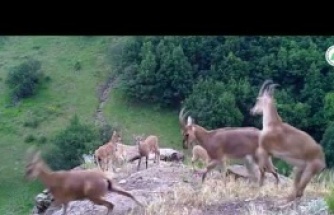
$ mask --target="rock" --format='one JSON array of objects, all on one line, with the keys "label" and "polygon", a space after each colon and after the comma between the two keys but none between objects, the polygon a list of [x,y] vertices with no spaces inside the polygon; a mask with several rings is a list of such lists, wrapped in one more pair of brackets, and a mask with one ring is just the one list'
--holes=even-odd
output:
[{"label": "rock", "polygon": [[[168,148],[160,148],[160,160],[172,162],[179,162],[184,160],[185,158],[184,154],[174,149]],[[127,160],[130,160],[135,157],[139,155],[138,152],[138,150],[136,146],[127,146],[126,151],[127,149]],[[149,158],[149,160],[154,160],[155,156],[155,154],[154,153],[150,153]]]},{"label": "rock", "polygon": [[35,207],[33,211],[33,214],[39,214],[44,212],[50,206],[53,201],[53,197],[51,193],[46,189],[41,193],[39,194],[35,197]]},{"label": "rock", "polygon": [[190,215],[202,215],[203,214],[202,210],[196,209],[195,208],[191,210]]},{"label": "rock", "polygon": [[160,151],[161,160],[173,162],[174,161],[178,162],[179,161],[183,161],[184,159],[185,158],[183,153],[173,149],[167,148],[161,148]]},{"label": "rock", "polygon": [[127,182],[124,178],[123,180],[121,180],[117,183],[122,184],[123,184]]}]

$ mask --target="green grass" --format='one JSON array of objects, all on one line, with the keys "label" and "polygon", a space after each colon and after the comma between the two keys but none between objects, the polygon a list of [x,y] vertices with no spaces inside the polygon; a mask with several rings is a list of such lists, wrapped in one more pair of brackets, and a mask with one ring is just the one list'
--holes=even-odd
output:
[{"label": "green grass", "polygon": [[[32,137],[39,140],[39,147],[47,146],[57,132],[64,129],[73,115],[77,114],[81,122],[93,124],[94,115],[98,102],[96,89],[98,85],[105,81],[111,72],[111,66],[107,58],[107,49],[112,43],[116,43],[119,39],[110,37],[60,37],[52,36],[28,37],[19,36],[15,37],[8,37],[0,43],[0,118],[1,122],[0,131],[0,214],[5,215],[30,214],[34,201],[35,196],[45,188],[38,181],[28,182],[23,177],[24,155],[28,147],[33,144],[37,144],[37,140],[32,142],[26,141]],[[119,125],[123,132],[123,137],[128,144],[133,144],[132,134],[154,134],[159,136],[161,140],[161,145],[181,149],[181,139],[176,112],[155,109],[150,106],[130,104],[119,90],[115,89],[109,94],[109,100],[104,107],[104,112],[109,123]],[[44,84],[36,96],[21,101],[18,106],[13,107],[9,106],[8,90],[5,84],[5,80],[9,69],[21,63],[31,57],[41,61],[44,74],[50,77],[50,81]],[[81,66],[81,70],[76,70],[75,65],[79,62]]]},{"label": "green grass", "polygon": [[132,135],[157,135],[160,139],[160,146],[165,147],[171,147],[177,149],[182,149],[182,141],[180,133],[180,128],[178,122],[178,113],[174,111],[169,111],[156,108],[150,105],[138,104],[134,104],[127,99],[123,92],[116,88],[110,92],[108,102],[104,107],[104,114],[108,121],[121,128],[124,141],[127,144],[134,144],[134,140]]},{"label": "green grass", "polygon": [[[44,188],[39,182],[28,182],[23,179],[23,164],[24,154],[28,146],[32,144],[23,141],[29,135],[51,139],[57,131],[63,129],[73,115],[77,113],[82,121],[93,122],[93,114],[97,105],[96,86],[105,79],[110,71],[104,58],[107,46],[106,42],[110,38],[93,38],[89,40],[81,37],[35,37],[9,37],[5,43],[0,48],[0,56],[2,60],[0,67],[0,116],[1,120],[0,135],[0,160],[1,164],[0,173],[0,214],[28,214],[32,208],[34,196]],[[43,86],[36,96],[22,101],[15,107],[8,107],[8,92],[5,84],[5,80],[9,69],[19,64],[29,57],[42,61],[42,68],[45,74],[50,77],[51,81]],[[81,61],[82,69],[76,72],[74,66],[77,61]],[[38,121],[36,128],[25,126],[28,122]]]}]

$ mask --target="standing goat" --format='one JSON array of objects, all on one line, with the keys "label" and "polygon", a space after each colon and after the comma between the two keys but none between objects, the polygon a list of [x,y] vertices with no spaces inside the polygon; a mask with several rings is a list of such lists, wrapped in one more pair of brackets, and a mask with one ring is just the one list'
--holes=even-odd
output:
[{"label": "standing goat", "polygon": [[[114,158],[115,153],[117,150],[117,142],[122,140],[119,134],[115,131],[114,130],[111,139],[105,144],[101,146],[96,150],[95,151],[94,156],[95,158],[94,159],[100,169],[104,171],[108,171],[110,162],[111,159]],[[102,165],[100,164],[103,164],[103,167],[101,167]]]},{"label": "standing goat", "polygon": [[[197,141],[207,152],[211,160],[204,170],[200,171],[202,174],[202,183],[205,180],[207,173],[218,165],[220,165],[224,170],[224,175],[226,175],[226,168],[222,162],[225,158],[234,159],[243,159],[249,174],[254,180],[256,177],[254,161],[257,161],[255,156],[258,145],[258,141],[260,130],[253,127],[229,127],[212,130],[209,131],[198,125],[193,123],[192,119],[189,115],[186,125],[184,121],[184,108],[182,108],[179,114],[179,120],[183,137],[183,148],[187,149],[192,142]],[[266,171],[272,173],[276,179],[276,184],[279,183],[278,175],[273,164],[272,163],[271,158],[268,157],[265,162]]]},{"label": "standing goat", "polygon": [[29,180],[33,180],[37,178],[46,186],[54,198],[56,204],[61,204],[63,207],[62,215],[66,215],[69,201],[74,201],[87,199],[98,205],[105,205],[108,209],[107,214],[113,210],[114,205],[103,198],[108,192],[114,192],[130,198],[141,206],[143,206],[133,195],[119,187],[115,186],[111,179],[103,172],[99,170],[81,170],[59,171],[52,171],[40,157],[40,152],[32,149],[28,150],[27,163],[25,169],[25,178]]},{"label": "standing goat", "polygon": [[[208,165],[211,159],[210,158],[206,150],[200,145],[195,145],[192,150],[192,159],[191,159],[193,170],[195,170],[194,163],[195,162],[199,160],[205,164],[206,165]],[[223,166],[226,167],[227,167],[227,158],[225,157]],[[220,171],[221,173],[221,168]]]},{"label": "standing goat", "polygon": [[202,162],[206,165],[208,165],[210,161],[210,158],[206,150],[200,145],[195,145],[192,150],[192,157],[191,161],[193,169],[194,170],[195,170],[194,163],[199,160],[201,160],[201,162]]},{"label": "standing goat", "polygon": [[155,154],[155,156],[154,163],[158,163],[159,165],[160,159],[159,140],[157,136],[153,135],[149,135],[146,139],[143,138],[143,134],[142,136],[136,136],[134,137],[136,144],[138,147],[138,149],[139,155],[129,160],[131,162],[137,159],[139,159],[138,162],[137,170],[141,169],[140,168],[142,157],[145,157],[146,159],[146,170],[148,167],[148,163],[149,155],[151,152]]},{"label": "standing goat", "polygon": [[273,156],[281,159],[293,166],[295,170],[294,187],[293,192],[287,196],[286,201],[289,202],[293,201],[303,196],[304,191],[307,185],[314,176],[326,168],[325,156],[322,148],[309,134],[294,127],[287,123],[283,122],[277,111],[273,94],[274,88],[279,84],[274,84],[272,80],[266,80],[263,84],[259,92],[256,103],[250,111],[252,115],[262,115],[262,121],[263,127],[260,133],[259,143],[259,147],[257,151],[257,155],[259,160],[260,172],[260,183],[262,186],[264,173],[263,170],[264,163],[268,158],[268,156]]}]

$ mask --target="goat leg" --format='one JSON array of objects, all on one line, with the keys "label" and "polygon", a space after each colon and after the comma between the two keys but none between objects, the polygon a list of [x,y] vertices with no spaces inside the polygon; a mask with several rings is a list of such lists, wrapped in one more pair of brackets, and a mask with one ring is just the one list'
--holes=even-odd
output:
[{"label": "goat leg", "polygon": [[[263,186],[264,181],[265,177],[265,170],[267,162],[269,158],[269,153],[266,151],[261,147],[258,147],[256,151],[256,160],[258,161],[258,165],[260,173],[260,177],[259,184],[260,187]],[[260,146],[261,144],[261,138],[260,140]]]},{"label": "goat leg", "polygon": [[63,203],[63,210],[62,215],[66,215],[67,213],[67,211],[68,203]]},{"label": "goat leg", "polygon": [[107,211],[106,215],[108,215],[113,210],[114,206],[113,204],[101,198],[94,198],[90,199],[92,202],[98,205],[102,205],[107,207],[108,210]]},{"label": "goat leg", "polygon": [[303,171],[298,185],[296,186],[297,190],[296,194],[296,198],[299,198],[303,196],[304,192],[305,189],[307,185],[311,180],[314,175],[318,173],[324,168],[325,164],[320,160],[316,159],[316,160],[309,162],[304,169],[304,171]]},{"label": "goat leg", "polygon": [[279,177],[277,171],[277,170],[273,164],[272,159],[270,156],[267,162],[266,169],[267,169],[266,171],[270,173],[272,173],[276,180],[276,186],[277,188],[280,180],[279,179]]},{"label": "goat leg", "polygon": [[148,167],[148,160],[149,156],[147,154],[146,159],[146,170]]},{"label": "goat leg", "polygon": [[159,148],[156,153],[157,164],[161,163],[160,162],[160,153]]},{"label": "goat leg", "polygon": [[257,181],[257,179],[255,171],[255,167],[253,159],[249,156],[247,155],[244,160],[245,161],[245,165],[251,180],[255,181],[253,182]]},{"label": "goat leg", "polygon": [[141,156],[138,160],[137,171],[139,171],[141,163],[142,158]]},{"label": "goat leg", "polygon": [[218,165],[222,165],[223,167],[221,160],[218,160],[215,159],[211,160],[209,164],[208,164],[203,172],[202,179],[202,183],[204,183],[207,173],[211,171],[213,169]]}]

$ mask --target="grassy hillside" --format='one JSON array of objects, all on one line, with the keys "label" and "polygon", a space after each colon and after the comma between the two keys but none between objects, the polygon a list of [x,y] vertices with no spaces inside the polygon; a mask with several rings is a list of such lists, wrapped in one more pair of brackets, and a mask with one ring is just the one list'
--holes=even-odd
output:
[{"label": "grassy hillside", "polygon": [[[24,141],[29,135],[39,139],[44,138],[43,144],[48,144],[50,140],[58,131],[63,129],[69,123],[69,119],[76,113],[82,122],[93,124],[95,110],[98,104],[96,89],[99,84],[105,81],[111,71],[111,66],[106,58],[106,52],[109,45],[118,39],[109,37],[7,37],[4,42],[0,44],[0,116],[1,120],[0,133],[0,164],[0,214],[6,215],[13,214],[29,214],[33,204],[33,199],[37,193],[43,189],[42,185],[37,182],[26,182],[23,177],[23,168],[24,154],[28,146],[32,144]],[[176,113],[153,110],[149,107],[142,107],[128,104],[119,90],[110,92],[110,98],[104,109],[108,122],[119,124],[124,130],[124,137],[125,141],[131,141],[131,137],[125,136],[133,133],[158,134],[162,140],[162,146],[171,144],[176,147],[181,147]],[[6,76],[10,68],[21,63],[31,57],[41,61],[44,73],[52,80],[43,86],[36,96],[22,101],[15,108],[8,105],[8,93],[5,83]],[[27,127],[23,125],[32,122],[38,122],[36,128]],[[78,61],[81,65],[81,70],[75,71],[75,65]]]},{"label": "grassy hillside", "polygon": [[110,92],[108,102],[105,106],[103,112],[108,121],[120,126],[125,143],[130,144],[134,144],[134,139],[132,135],[142,135],[140,134],[148,135],[152,134],[157,135],[160,139],[160,146],[165,147],[171,147],[177,149],[182,149],[182,141],[180,133],[180,128],[178,122],[178,113],[176,112],[162,110],[148,105],[140,104],[134,104],[127,100],[123,92],[116,88]]}]

